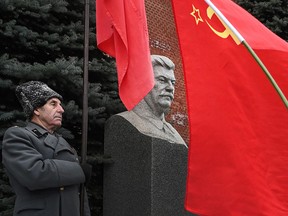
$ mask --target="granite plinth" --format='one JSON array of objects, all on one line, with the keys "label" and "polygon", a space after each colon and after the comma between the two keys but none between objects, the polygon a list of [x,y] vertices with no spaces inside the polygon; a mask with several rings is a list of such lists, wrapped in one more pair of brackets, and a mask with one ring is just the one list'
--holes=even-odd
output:
[{"label": "granite plinth", "polygon": [[105,165],[104,170],[103,212],[104,216],[191,216],[194,215],[184,210],[184,205],[187,167],[187,148],[183,145],[172,143],[165,140],[151,137],[141,133],[129,122],[125,118],[115,115],[106,122],[105,133],[104,153],[112,157],[114,163]]}]

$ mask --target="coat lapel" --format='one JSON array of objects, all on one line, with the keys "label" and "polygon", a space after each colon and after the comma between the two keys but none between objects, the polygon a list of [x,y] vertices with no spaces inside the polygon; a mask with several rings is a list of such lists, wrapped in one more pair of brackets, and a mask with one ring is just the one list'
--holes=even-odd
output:
[{"label": "coat lapel", "polygon": [[65,151],[65,150],[70,152],[73,154],[75,153],[66,140],[62,138],[63,137],[58,134],[51,134],[46,130],[40,126],[31,122],[28,122],[26,129],[36,136],[36,137],[40,139],[42,137],[46,136],[44,140],[44,145],[45,145],[53,149],[56,154],[60,152],[61,151]]}]

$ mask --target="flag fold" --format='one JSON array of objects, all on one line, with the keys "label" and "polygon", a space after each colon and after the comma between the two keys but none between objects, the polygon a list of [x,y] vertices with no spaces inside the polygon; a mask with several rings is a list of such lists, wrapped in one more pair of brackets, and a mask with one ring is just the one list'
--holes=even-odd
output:
[{"label": "flag fold", "polygon": [[96,0],[96,35],[98,48],[111,56],[116,58],[117,71],[118,77],[119,95],[123,103],[128,110],[132,109],[140,100],[144,98],[154,85],[154,77],[151,63],[148,32],[144,0],[119,0],[115,1],[109,0]]}]

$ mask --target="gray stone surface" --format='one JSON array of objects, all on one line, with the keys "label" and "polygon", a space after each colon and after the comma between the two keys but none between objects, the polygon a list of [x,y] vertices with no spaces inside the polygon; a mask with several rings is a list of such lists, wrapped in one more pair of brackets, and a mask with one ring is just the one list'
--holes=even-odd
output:
[{"label": "gray stone surface", "polygon": [[111,156],[115,163],[104,165],[104,181],[103,216],[183,216],[194,215],[184,210],[184,206],[187,166],[187,150],[186,146],[169,142],[165,140],[145,135],[137,130],[131,123],[121,116],[115,115],[107,121],[105,129],[105,145],[104,153]]}]

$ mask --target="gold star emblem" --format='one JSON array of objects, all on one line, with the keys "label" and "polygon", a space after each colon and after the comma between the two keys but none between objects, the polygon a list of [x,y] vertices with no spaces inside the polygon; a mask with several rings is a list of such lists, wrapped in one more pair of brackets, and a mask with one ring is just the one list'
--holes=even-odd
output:
[{"label": "gold star emblem", "polygon": [[193,6],[192,4],[193,10],[190,14],[194,17],[197,25],[198,25],[198,24],[200,21],[203,22],[203,20],[200,14],[200,10],[195,8],[194,4]]}]

